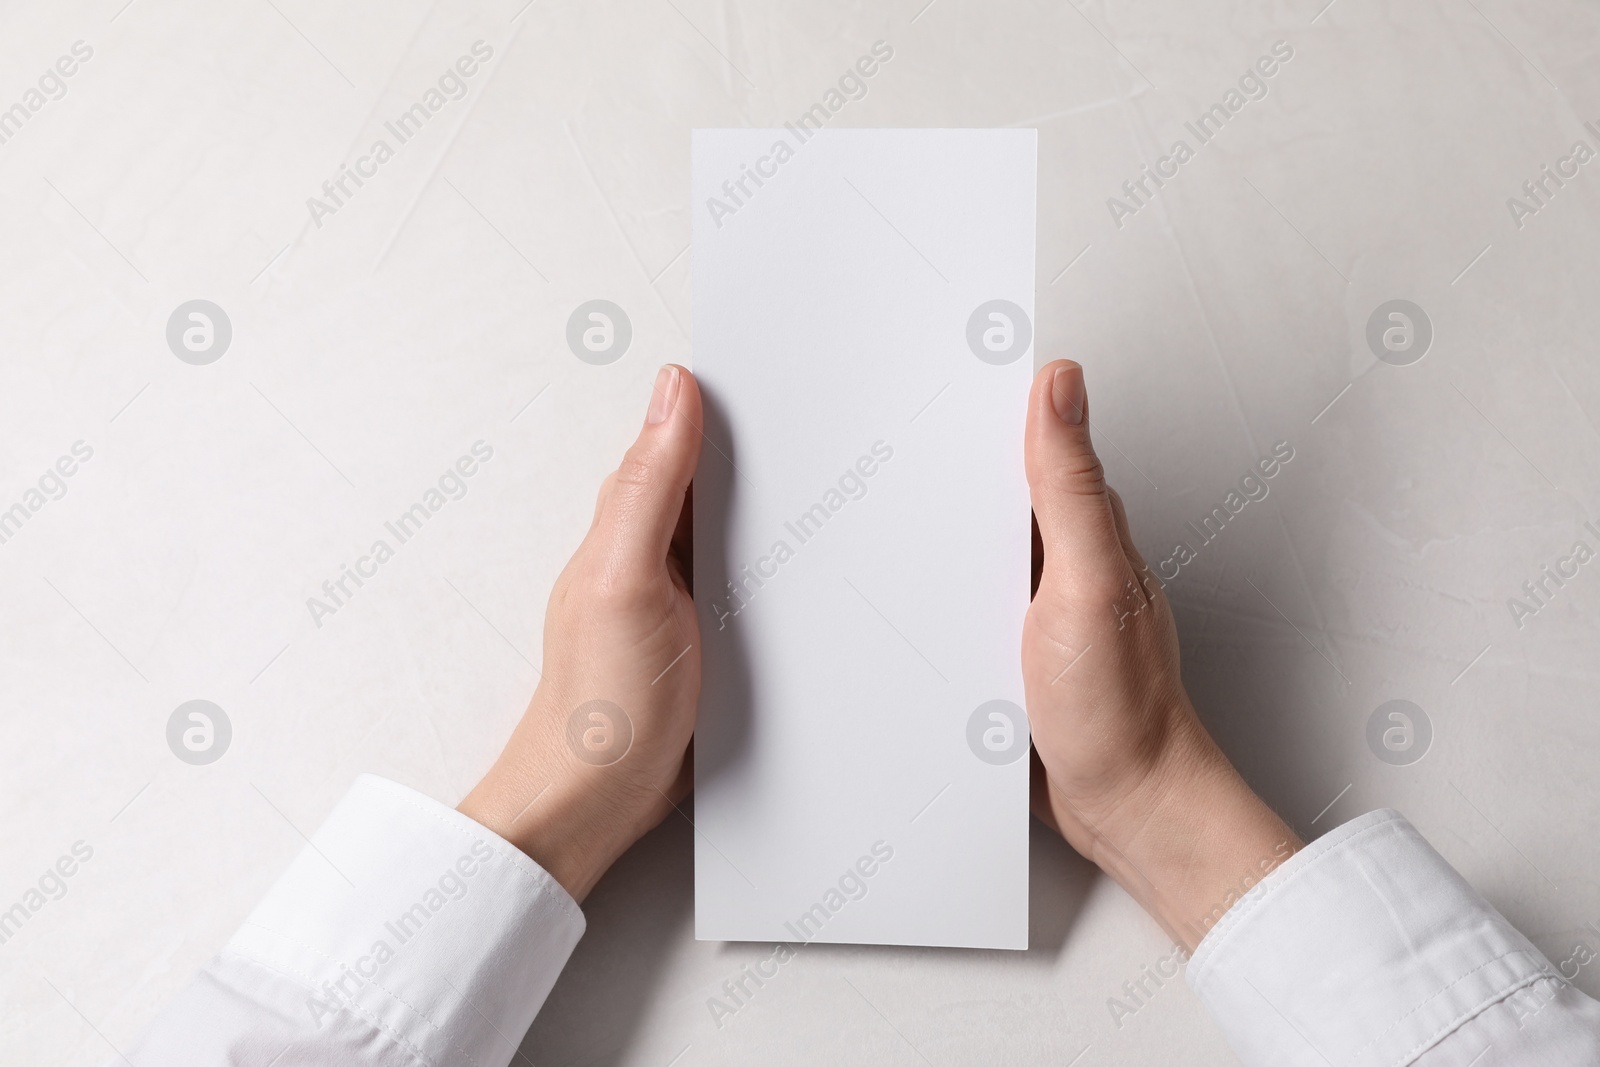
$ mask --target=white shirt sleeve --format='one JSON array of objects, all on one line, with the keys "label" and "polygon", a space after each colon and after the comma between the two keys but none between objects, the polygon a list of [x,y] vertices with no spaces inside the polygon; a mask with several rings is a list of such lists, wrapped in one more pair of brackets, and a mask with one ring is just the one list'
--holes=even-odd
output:
[{"label": "white shirt sleeve", "polygon": [[1187,968],[1187,979],[1247,1067],[1504,1067],[1593,1067],[1600,1064],[1600,1005],[1579,992],[1551,963],[1438,855],[1400,813],[1386,810],[1369,813],[1325,835],[1279,867],[1238,901],[1203,939]]},{"label": "white shirt sleeve", "polygon": [[224,948],[151,1024],[126,1056],[135,1067],[163,1067],[179,1063],[204,1067],[324,1067],[329,1064],[393,1067],[506,1067],[585,928],[578,905],[550,875],[510,844],[462,814],[393,782],[363,774]]}]

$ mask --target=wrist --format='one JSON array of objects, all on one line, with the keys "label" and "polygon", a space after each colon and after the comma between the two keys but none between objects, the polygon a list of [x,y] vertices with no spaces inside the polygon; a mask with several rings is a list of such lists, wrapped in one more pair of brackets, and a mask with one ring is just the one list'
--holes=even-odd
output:
[{"label": "wrist", "polygon": [[512,775],[496,766],[462,801],[456,809],[518,848],[554,878],[580,904],[609,867],[625,851],[631,838],[622,827],[623,819],[613,817],[584,784],[566,780],[535,781],[520,775]]},{"label": "wrist", "polygon": [[1231,905],[1302,847],[1300,839],[1247,785],[1191,712],[1189,722],[1179,724],[1147,774],[1116,813],[1096,828],[1095,850],[1092,858],[1127,889],[1190,954]]},{"label": "wrist", "polygon": [[609,866],[625,851],[638,834],[636,811],[641,805],[628,799],[625,779],[614,765],[596,765],[574,757],[563,732],[564,717],[543,712],[538,695],[500,757],[456,809],[511,843],[549,873],[580,904]]}]

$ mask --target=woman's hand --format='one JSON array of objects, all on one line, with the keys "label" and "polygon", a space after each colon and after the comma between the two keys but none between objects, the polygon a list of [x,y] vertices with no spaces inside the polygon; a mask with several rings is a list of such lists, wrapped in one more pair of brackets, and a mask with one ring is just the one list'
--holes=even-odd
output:
[{"label": "woman's hand", "polygon": [[700,654],[696,615],[685,578],[690,552],[686,495],[700,452],[702,412],[699,390],[689,371],[671,364],[659,372],[643,428],[616,471],[603,482],[590,530],[552,589],[544,627],[542,678],[526,712],[494,766],[457,809],[517,845],[581,901],[605,871],[633,842],[657,824],[690,789],[690,767],[687,755],[700,687]]},{"label": "woman's hand", "polygon": [[1244,891],[1300,847],[1299,839],[1250,790],[1204,730],[1182,685],[1176,627],[1161,588],[1133,545],[1121,501],[1108,486],[1091,442],[1082,367],[1065,360],[1048,364],[1037,376],[1030,399],[1026,437],[1026,467],[1042,547],[1043,571],[1024,626],[1023,668],[1030,727],[1040,766],[1035,767],[1034,810],[1039,817],[1060,831],[1074,848],[1110,873],[1189,950]]}]

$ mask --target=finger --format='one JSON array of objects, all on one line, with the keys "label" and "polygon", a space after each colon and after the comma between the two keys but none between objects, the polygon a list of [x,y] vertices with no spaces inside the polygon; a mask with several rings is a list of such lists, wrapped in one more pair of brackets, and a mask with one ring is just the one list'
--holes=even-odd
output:
[{"label": "finger", "polygon": [[1135,576],[1133,584],[1145,602],[1154,603],[1159,595],[1160,586],[1133,541],[1123,501],[1115,489],[1108,489],[1117,534],[1123,550],[1133,568]]},{"label": "finger", "polygon": [[1044,561],[1044,551],[1042,539],[1036,515],[1031,517],[1031,576],[1030,599],[1037,593],[1042,573]]},{"label": "finger", "polygon": [[1116,530],[1120,543],[1129,560],[1141,574],[1149,569],[1132,538],[1124,504],[1120,495],[1115,489],[1107,487]]},{"label": "finger", "polygon": [[677,524],[672,535],[669,551],[669,559],[676,567],[685,589],[693,590],[693,483],[687,489]]},{"label": "finger", "polygon": [[635,442],[628,450],[598,508],[597,532],[624,565],[642,567],[662,567],[681,514],[687,489],[697,464],[700,449],[701,399],[695,379],[686,369],[669,363],[658,372],[644,424]]},{"label": "finger", "polygon": [[1118,534],[1103,471],[1090,439],[1082,368],[1072,361],[1060,360],[1046,365],[1036,378],[1030,398],[1025,443],[1026,470],[1045,555],[1046,570],[1063,573],[1069,581],[1081,579],[1102,584],[1112,579],[1117,585],[1124,581],[1128,564]]}]

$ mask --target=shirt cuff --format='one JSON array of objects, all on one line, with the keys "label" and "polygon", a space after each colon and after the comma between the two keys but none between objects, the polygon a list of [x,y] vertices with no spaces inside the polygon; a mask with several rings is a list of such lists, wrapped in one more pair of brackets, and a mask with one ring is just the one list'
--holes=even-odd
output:
[{"label": "shirt cuff", "polygon": [[1396,811],[1380,809],[1337,828],[1286,861],[1236,903],[1199,944],[1185,976],[1245,1064],[1255,1067],[1359,1063],[1382,1067],[1409,1063],[1472,1018],[1520,989],[1555,974],[1546,958],[1489,904]]},{"label": "shirt cuff", "polygon": [[393,1043],[426,1064],[507,1063],[586,927],[577,903],[551,876],[508,842],[451,808],[385,779],[362,774],[220,954],[293,984],[301,1026],[311,1030],[368,1031],[370,1042]]}]

